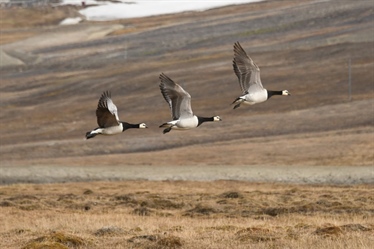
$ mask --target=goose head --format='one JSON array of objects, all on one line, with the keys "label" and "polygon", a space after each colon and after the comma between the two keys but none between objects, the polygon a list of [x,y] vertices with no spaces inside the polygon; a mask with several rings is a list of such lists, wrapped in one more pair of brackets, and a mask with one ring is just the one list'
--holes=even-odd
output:
[{"label": "goose head", "polygon": [[148,126],[144,123],[140,123],[139,126],[139,128],[148,128]]},{"label": "goose head", "polygon": [[282,93],[282,95],[292,95],[287,91],[289,90],[283,90]]},{"label": "goose head", "polygon": [[221,116],[214,116],[213,119],[213,121],[221,121],[223,120],[219,117]]}]

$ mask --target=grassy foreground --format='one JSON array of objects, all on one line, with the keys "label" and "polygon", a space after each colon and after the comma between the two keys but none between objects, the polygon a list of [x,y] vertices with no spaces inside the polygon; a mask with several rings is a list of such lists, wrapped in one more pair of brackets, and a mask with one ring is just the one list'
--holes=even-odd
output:
[{"label": "grassy foreground", "polygon": [[281,184],[259,184],[235,181],[193,182],[177,181],[154,182],[150,181],[127,181],[125,182],[97,182],[54,184],[20,184],[0,187],[0,248],[25,248],[29,249],[44,248],[370,248],[374,241],[374,192],[371,185],[338,186],[295,185]]}]

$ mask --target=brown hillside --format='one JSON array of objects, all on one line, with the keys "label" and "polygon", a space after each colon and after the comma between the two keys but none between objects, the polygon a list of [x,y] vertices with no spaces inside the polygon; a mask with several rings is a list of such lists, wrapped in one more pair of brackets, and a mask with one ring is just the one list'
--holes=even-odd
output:
[{"label": "brown hillside", "polygon": [[[373,128],[374,66],[373,5],[371,1],[271,1],[226,7],[205,11],[98,23],[86,22],[73,26],[55,26],[51,20],[43,27],[30,24],[26,31],[23,27],[6,27],[8,42],[0,48],[9,56],[22,61],[24,65],[11,66],[2,56],[0,93],[1,165],[60,164],[88,165],[117,164],[187,165],[192,164],[211,165],[373,165]],[[223,122],[205,124],[197,129],[184,132],[173,131],[165,136],[158,125],[170,120],[169,109],[158,89],[158,75],[163,72],[182,85],[192,95],[192,106],[195,113],[202,116],[221,115]],[[289,90],[292,95],[288,97],[274,97],[265,103],[233,110],[230,104],[241,92],[232,68],[233,45],[237,40],[261,69],[262,82],[267,89]],[[122,120],[134,123],[145,122],[151,128],[146,130],[132,130],[113,137],[98,137],[84,142],[84,134],[97,126],[95,110],[99,96],[106,90],[110,90]],[[348,98],[348,58],[352,63],[352,102]],[[101,160],[91,160],[95,154]],[[27,40],[22,34],[27,31]]]}]

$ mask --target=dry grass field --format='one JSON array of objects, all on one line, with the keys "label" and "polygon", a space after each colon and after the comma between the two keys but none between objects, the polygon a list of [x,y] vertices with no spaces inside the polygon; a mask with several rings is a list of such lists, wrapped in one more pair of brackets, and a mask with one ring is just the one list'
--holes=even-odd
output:
[{"label": "dry grass field", "polygon": [[347,186],[299,185],[260,183],[253,183],[234,181],[192,182],[188,181],[128,181],[124,182],[104,182],[49,184],[25,184],[5,186],[0,186],[0,218],[2,222],[0,229],[0,248],[25,248],[29,249],[44,248],[221,248],[339,248],[345,249],[371,248],[374,241],[374,192],[372,186],[363,185]]},{"label": "dry grass field", "polygon": [[[30,9],[14,8],[0,9],[0,108],[0,248],[49,249],[84,248],[215,248],[301,248],[370,249],[374,243],[374,38],[372,34],[374,23],[374,7],[371,1],[270,0],[258,3],[224,7],[202,12],[194,12],[106,22],[84,22],[71,26],[58,26],[65,17],[77,17],[79,7],[54,7]],[[195,113],[202,116],[221,115],[221,123],[205,124],[194,130],[163,135],[158,126],[171,118],[169,110],[159,91],[158,76],[162,71],[179,83],[192,95],[192,105]],[[230,104],[241,92],[232,69],[233,45],[238,40],[260,68],[263,85],[271,90],[288,89],[292,95],[288,97],[274,97],[265,103],[233,110]],[[95,110],[99,96],[104,90],[111,90],[122,120],[134,123],[145,122],[151,128],[144,130],[131,130],[117,136],[83,140],[85,132],[96,127]],[[348,96],[348,58],[352,63],[352,96]]]}]

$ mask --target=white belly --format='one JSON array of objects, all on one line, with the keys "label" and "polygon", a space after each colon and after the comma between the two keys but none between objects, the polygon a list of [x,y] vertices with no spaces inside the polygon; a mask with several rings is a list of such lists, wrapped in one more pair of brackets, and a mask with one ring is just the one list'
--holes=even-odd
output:
[{"label": "white belly", "polygon": [[185,119],[180,119],[176,124],[176,125],[171,128],[175,129],[187,129],[196,128],[198,124],[198,118],[195,116],[193,116],[193,117]]},{"label": "white belly", "polygon": [[113,135],[117,134],[122,133],[123,129],[122,126],[115,126],[111,127],[104,128],[101,130],[101,134],[106,135]]},{"label": "white belly", "polygon": [[243,104],[251,105],[263,102],[267,100],[268,96],[267,92],[264,88],[263,91],[258,92],[245,95],[246,97],[246,101],[243,102]]}]

